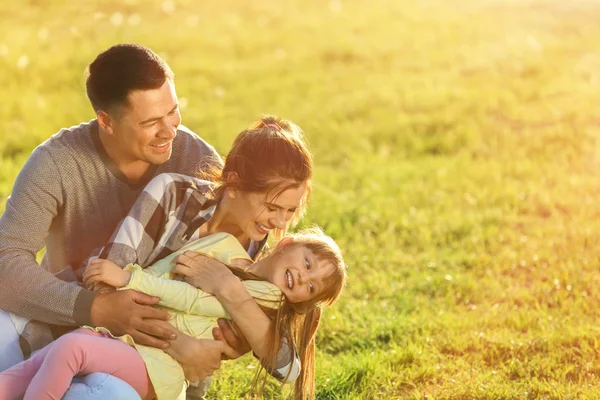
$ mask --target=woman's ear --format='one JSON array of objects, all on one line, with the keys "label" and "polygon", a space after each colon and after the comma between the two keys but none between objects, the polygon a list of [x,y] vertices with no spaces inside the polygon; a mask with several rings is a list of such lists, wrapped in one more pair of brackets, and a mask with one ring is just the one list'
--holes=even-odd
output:
[{"label": "woman's ear", "polygon": [[228,184],[234,184],[239,183],[239,177],[237,173],[238,172],[229,172],[227,175],[227,180],[226,180]]},{"label": "woman's ear", "polygon": [[239,177],[237,173],[235,172],[229,172],[227,175],[226,181],[227,185],[226,192],[228,196],[232,199],[235,199],[237,195],[237,189],[239,181]]}]

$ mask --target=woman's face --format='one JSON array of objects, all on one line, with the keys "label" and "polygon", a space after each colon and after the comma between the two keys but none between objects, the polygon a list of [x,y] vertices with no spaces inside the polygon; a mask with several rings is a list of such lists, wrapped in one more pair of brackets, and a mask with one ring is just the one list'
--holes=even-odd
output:
[{"label": "woman's face", "polygon": [[251,240],[260,241],[264,239],[272,229],[276,228],[283,229],[293,216],[295,212],[300,206],[306,190],[306,184],[304,183],[297,187],[287,189],[279,193],[275,189],[269,193],[257,193],[245,192],[238,190],[230,193],[231,203],[231,216],[240,230]]}]

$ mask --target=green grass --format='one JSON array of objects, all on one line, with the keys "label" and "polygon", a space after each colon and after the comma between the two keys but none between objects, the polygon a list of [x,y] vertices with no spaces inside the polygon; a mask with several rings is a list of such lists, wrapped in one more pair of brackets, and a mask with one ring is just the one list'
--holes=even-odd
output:
[{"label": "green grass", "polygon": [[[595,1],[476,0],[366,1],[159,1],[46,2],[31,0],[0,3],[0,198],[8,196],[16,175],[34,146],[61,128],[94,118],[84,92],[83,68],[103,49],[117,42],[140,42],[163,54],[175,72],[184,123],[225,153],[235,135],[264,111],[296,121],[306,132],[317,165],[312,202],[305,223],[318,223],[340,243],[349,265],[349,284],[340,302],[327,312],[318,336],[317,381],[319,399],[596,399],[600,388],[599,263],[600,206],[596,204],[599,192],[600,9]],[[213,398],[234,399],[246,396],[257,363],[249,357],[224,363],[210,394]],[[284,397],[276,384],[269,384],[265,398]]]}]

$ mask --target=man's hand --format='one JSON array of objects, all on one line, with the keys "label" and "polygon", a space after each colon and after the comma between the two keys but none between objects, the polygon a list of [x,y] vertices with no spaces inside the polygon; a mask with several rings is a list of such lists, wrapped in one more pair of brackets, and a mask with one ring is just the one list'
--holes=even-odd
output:
[{"label": "man's hand", "polygon": [[234,327],[238,334],[236,334],[226,319],[218,319],[219,328],[213,328],[212,332],[214,339],[224,343],[231,347],[234,352],[230,354],[226,354],[230,357],[225,359],[235,359],[247,353],[251,350],[251,347],[247,340],[235,323],[233,322]]},{"label": "man's hand", "polygon": [[191,251],[187,251],[174,259],[175,265],[172,270],[173,273],[184,277],[184,281],[193,286],[211,294],[215,294],[216,290],[220,287],[227,284],[227,280],[232,279],[239,281],[227,266],[216,259]]},{"label": "man's hand", "polygon": [[196,339],[180,332],[176,340],[172,341],[170,347],[164,350],[182,365],[186,379],[191,382],[202,381],[213,374],[220,367],[222,359],[234,358],[235,352],[233,349],[223,342],[204,339]]},{"label": "man's hand", "polygon": [[167,348],[169,344],[165,339],[172,340],[177,337],[176,330],[169,325],[160,325],[147,321],[150,319],[167,320],[169,316],[167,312],[151,307],[159,302],[159,299],[133,290],[126,290],[103,294],[98,294],[92,304],[90,319],[94,326],[106,327],[115,335],[130,334],[136,343],[159,348]]}]

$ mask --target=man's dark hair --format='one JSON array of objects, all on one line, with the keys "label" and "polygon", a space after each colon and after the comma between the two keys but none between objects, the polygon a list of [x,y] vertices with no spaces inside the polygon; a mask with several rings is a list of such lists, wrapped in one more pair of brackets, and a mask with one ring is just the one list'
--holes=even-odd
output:
[{"label": "man's dark hair", "polygon": [[135,44],[119,44],[111,47],[99,55],[86,69],[87,76],[86,87],[88,97],[95,111],[106,110],[126,104],[128,93],[134,90],[148,90],[160,88],[167,79],[173,80],[174,75],[167,63],[149,48]]}]

